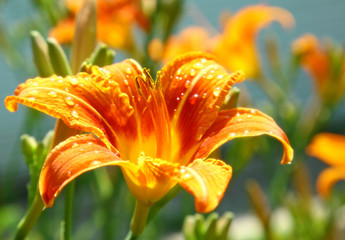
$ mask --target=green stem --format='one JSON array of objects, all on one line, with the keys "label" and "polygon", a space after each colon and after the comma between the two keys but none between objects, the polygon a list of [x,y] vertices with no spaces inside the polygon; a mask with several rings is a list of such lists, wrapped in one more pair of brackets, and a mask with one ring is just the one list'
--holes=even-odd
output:
[{"label": "green stem", "polygon": [[136,240],[137,239],[137,235],[136,237],[132,232],[133,231],[129,231],[126,237],[125,236],[125,240]]},{"label": "green stem", "polygon": [[20,240],[24,239],[29,232],[33,227],[37,221],[41,214],[44,208],[44,204],[41,198],[39,193],[37,191],[36,195],[32,203],[32,204],[24,217],[22,218],[17,227],[17,231],[14,240]]},{"label": "green stem", "polygon": [[64,221],[64,230],[63,232],[64,240],[70,240],[71,238],[72,219],[73,209],[74,196],[75,188],[75,181],[73,181],[67,186],[66,190],[65,201]]},{"label": "green stem", "polygon": [[127,239],[136,239],[143,231],[147,223],[148,214],[149,214],[150,207],[144,204],[139,201],[136,201],[136,204],[134,212],[131,223],[131,230],[128,234],[126,238]]}]

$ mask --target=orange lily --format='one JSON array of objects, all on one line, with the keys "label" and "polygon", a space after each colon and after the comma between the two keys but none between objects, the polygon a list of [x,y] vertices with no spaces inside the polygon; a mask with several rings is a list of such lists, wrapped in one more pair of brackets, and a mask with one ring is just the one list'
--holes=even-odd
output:
[{"label": "orange lily", "polygon": [[254,5],[244,8],[228,20],[225,26],[225,29],[218,41],[213,52],[218,58],[220,62],[229,68],[230,70],[241,69],[250,77],[259,77],[261,68],[257,50],[255,45],[256,37],[261,29],[267,26],[274,21],[278,21],[283,27],[290,27],[294,25],[294,18],[288,11],[282,8],[263,5]]},{"label": "orange lily", "polygon": [[309,155],[313,156],[318,158],[331,166],[322,171],[318,177],[317,182],[317,190],[320,195],[325,198],[329,196],[332,188],[334,184],[340,180],[345,180],[345,154],[344,150],[345,146],[345,136],[337,134],[327,133],[320,133],[313,137],[312,141],[308,146],[306,150]]},{"label": "orange lily", "polygon": [[294,42],[292,46],[292,50],[294,54],[300,57],[300,62],[302,66],[308,73],[315,82],[317,92],[321,97],[324,101],[332,103],[338,101],[343,95],[345,91],[345,62],[343,58],[342,66],[339,72],[334,73],[332,68],[332,64],[330,54],[321,44],[315,36],[311,34],[305,34],[299,38]]},{"label": "orange lily", "polygon": [[[132,46],[132,40],[131,27],[134,22],[138,22],[143,29],[148,29],[148,22],[141,11],[138,3],[134,0],[121,0],[117,1],[101,0],[97,0],[97,39],[115,48],[127,49]],[[57,26],[50,31],[49,35],[61,43],[68,43],[72,42],[74,36],[75,20],[77,14],[81,8],[84,0],[65,0],[66,7],[72,15],[62,20],[57,24]]]},{"label": "orange lily", "polygon": [[235,83],[243,80],[244,76],[241,71],[230,74],[209,55],[198,53],[191,53],[177,58],[162,68],[155,83],[146,70],[141,68],[135,60],[128,60],[102,68],[93,67],[92,71],[80,73],[74,76],[30,79],[18,86],[14,96],[10,96],[5,99],[7,110],[16,111],[18,102],[63,120],[69,127],[92,133],[69,138],[53,149],[47,158],[41,173],[39,183],[40,192],[46,206],[50,207],[63,187],[84,172],[104,166],[115,165],[120,166],[130,191],[141,204],[149,207],[160,199],[175,185],[179,184],[195,197],[196,211],[207,212],[213,210],[221,199],[232,175],[232,168],[221,160],[205,159],[210,153],[224,143],[234,138],[267,134],[279,140],[284,148],[284,155],[281,163],[289,163],[293,156],[293,151],[285,134],[270,117],[255,109],[241,108],[219,111],[230,88]]},{"label": "orange lily", "polygon": [[177,48],[178,53],[197,50],[210,52],[216,56],[219,62],[229,69],[233,71],[241,69],[250,77],[259,77],[261,67],[255,42],[258,32],[263,28],[267,26],[274,21],[278,21],[283,27],[291,27],[294,23],[294,18],[287,10],[277,7],[262,5],[252,5],[242,9],[227,20],[224,31],[219,35],[213,38],[208,38],[207,31],[196,27],[191,27],[184,30],[179,36],[169,39],[166,49],[164,59],[172,59],[174,52]]}]

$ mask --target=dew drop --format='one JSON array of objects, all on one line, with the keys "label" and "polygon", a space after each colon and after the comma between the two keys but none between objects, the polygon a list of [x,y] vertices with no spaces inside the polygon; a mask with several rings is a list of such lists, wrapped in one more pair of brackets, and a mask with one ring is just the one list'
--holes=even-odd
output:
[{"label": "dew drop", "polygon": [[48,93],[48,96],[53,98],[57,97],[57,93],[53,91],[52,91]]},{"label": "dew drop", "polygon": [[189,99],[191,105],[193,105],[197,102],[196,101],[199,96],[198,94],[193,94],[195,95],[192,95]]},{"label": "dew drop", "polygon": [[179,101],[180,101],[180,97],[177,97],[176,100]]},{"label": "dew drop", "polygon": [[253,114],[257,113],[256,112],[256,110],[252,109],[250,112]]},{"label": "dew drop", "polygon": [[197,69],[199,69],[203,68],[203,65],[199,62],[196,63],[192,66]]},{"label": "dew drop", "polygon": [[29,97],[28,100],[30,101],[34,101],[37,100],[33,97]]},{"label": "dew drop", "polygon": [[185,167],[183,165],[180,170],[180,174],[181,172],[182,174],[186,172]]},{"label": "dew drop", "polygon": [[213,94],[214,96],[218,97],[221,91],[220,87],[218,87],[214,89]]},{"label": "dew drop", "polygon": [[77,119],[79,118],[79,116],[77,112],[76,111],[72,111],[71,114],[71,116]]},{"label": "dew drop", "polygon": [[249,133],[249,130],[245,130],[244,133],[247,134]]},{"label": "dew drop", "polygon": [[207,80],[211,80],[213,77],[213,75],[209,74],[206,78]]},{"label": "dew drop", "polygon": [[196,75],[196,70],[195,69],[191,69],[190,72],[190,76],[193,77]]},{"label": "dew drop", "polygon": [[30,94],[37,94],[39,92],[36,90],[32,90],[31,89]]},{"label": "dew drop", "polygon": [[132,75],[132,72],[130,68],[127,68],[125,72],[130,75],[131,73]]},{"label": "dew drop", "polygon": [[71,77],[70,82],[72,86],[77,86],[78,85],[78,81],[77,78],[72,78]]},{"label": "dew drop", "polygon": [[184,179],[185,181],[191,179],[191,175],[187,173],[187,175],[186,173],[183,177],[183,181]]},{"label": "dew drop", "polygon": [[232,132],[232,133],[228,135],[231,137],[237,136],[236,135],[236,133]]},{"label": "dew drop", "polygon": [[206,98],[207,94],[206,92],[204,93],[203,93],[202,97],[203,99]]},{"label": "dew drop", "polygon": [[91,163],[94,165],[98,165],[102,162],[96,160]]},{"label": "dew drop", "polygon": [[77,143],[73,143],[72,146],[72,148],[74,148],[80,145]]},{"label": "dew drop", "polygon": [[66,97],[65,100],[66,104],[70,107],[73,107],[75,104],[72,99],[71,97]]},{"label": "dew drop", "polygon": [[[68,178],[69,177],[71,176],[71,172],[69,170],[67,173]],[[55,194],[54,195],[55,197]]]},{"label": "dew drop", "polygon": [[223,77],[222,73],[221,75],[220,73],[217,77],[218,79],[222,79]]},{"label": "dew drop", "polygon": [[129,84],[127,79],[125,79],[124,82],[124,83],[127,87]]},{"label": "dew drop", "polygon": [[188,79],[185,83],[185,87],[188,88],[190,85],[190,81]]}]

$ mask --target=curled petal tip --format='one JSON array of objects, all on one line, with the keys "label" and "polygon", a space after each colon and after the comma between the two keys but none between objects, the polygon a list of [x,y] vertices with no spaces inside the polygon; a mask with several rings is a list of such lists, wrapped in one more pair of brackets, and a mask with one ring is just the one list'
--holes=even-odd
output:
[{"label": "curled petal tip", "polygon": [[277,20],[283,27],[287,29],[292,28],[295,26],[295,21],[293,16],[290,12],[285,9],[278,7],[271,7],[270,6],[273,18],[273,19]]}]

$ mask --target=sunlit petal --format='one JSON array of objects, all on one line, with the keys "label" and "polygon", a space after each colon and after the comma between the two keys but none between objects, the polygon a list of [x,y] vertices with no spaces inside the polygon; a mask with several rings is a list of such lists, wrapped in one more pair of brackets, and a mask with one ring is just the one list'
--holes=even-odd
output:
[{"label": "sunlit petal", "polygon": [[130,166],[130,162],[121,160],[118,155],[107,148],[102,141],[91,135],[81,135],[70,138],[60,144],[51,151],[46,160],[42,169],[39,181],[39,185],[40,193],[47,207],[51,207],[55,199],[64,186],[83,173],[100,167],[113,165]]},{"label": "sunlit petal", "polygon": [[[113,76],[105,70],[95,68],[92,73],[80,73],[75,76],[62,78],[62,77],[53,76],[49,78],[40,78],[30,79],[24,83],[18,86],[15,92],[15,96],[6,97],[5,104],[10,111],[16,111],[18,102],[46,113],[54,117],[61,118],[69,127],[78,129],[87,132],[92,132],[106,142],[108,146],[119,144],[116,134],[113,129],[124,129],[119,127],[125,126],[132,115],[134,111],[130,103],[129,95],[120,90],[120,85],[126,77],[124,76]],[[132,69],[133,73],[130,77],[135,78],[135,76],[140,74],[139,70],[133,60],[128,60],[121,63],[114,64],[113,68],[128,68]],[[133,134],[136,135],[135,128]]]},{"label": "sunlit petal", "polygon": [[317,190],[320,195],[325,198],[329,196],[331,192],[331,190],[334,184],[340,180],[345,180],[345,168],[343,167],[336,167],[332,168],[328,168],[322,171],[319,175],[317,179]]},{"label": "sunlit petal", "polygon": [[212,159],[208,159],[204,161],[199,158],[186,167],[181,168],[178,178],[180,185],[193,195],[194,195],[195,199],[195,207],[198,212],[209,212],[215,209],[218,205],[224,194],[232,175],[232,169],[230,166],[219,160]]},{"label": "sunlit petal", "polygon": [[183,152],[188,151],[195,142],[199,140],[205,132],[212,124],[216,120],[220,106],[223,104],[226,95],[234,83],[242,81],[244,77],[243,72],[237,72],[231,75],[209,55],[201,53],[190,53],[177,58],[162,69],[161,79],[163,92],[171,120],[172,120],[172,126],[176,129],[181,146]]},{"label": "sunlit petal", "polygon": [[255,109],[241,108],[237,108],[220,112],[217,120],[204,135],[203,140],[204,141],[199,150],[195,158],[204,158],[210,154],[214,150],[226,142],[239,137],[257,136],[265,134],[273,137],[279,140],[283,144],[284,150],[284,154],[281,163],[283,164],[290,163],[293,157],[293,151],[285,134],[272,118]]},{"label": "sunlit petal", "polygon": [[327,133],[320,133],[313,137],[311,142],[308,146],[306,151],[310,155],[318,158],[326,163],[330,165],[337,166],[341,166],[345,167],[345,136],[337,134]]}]

